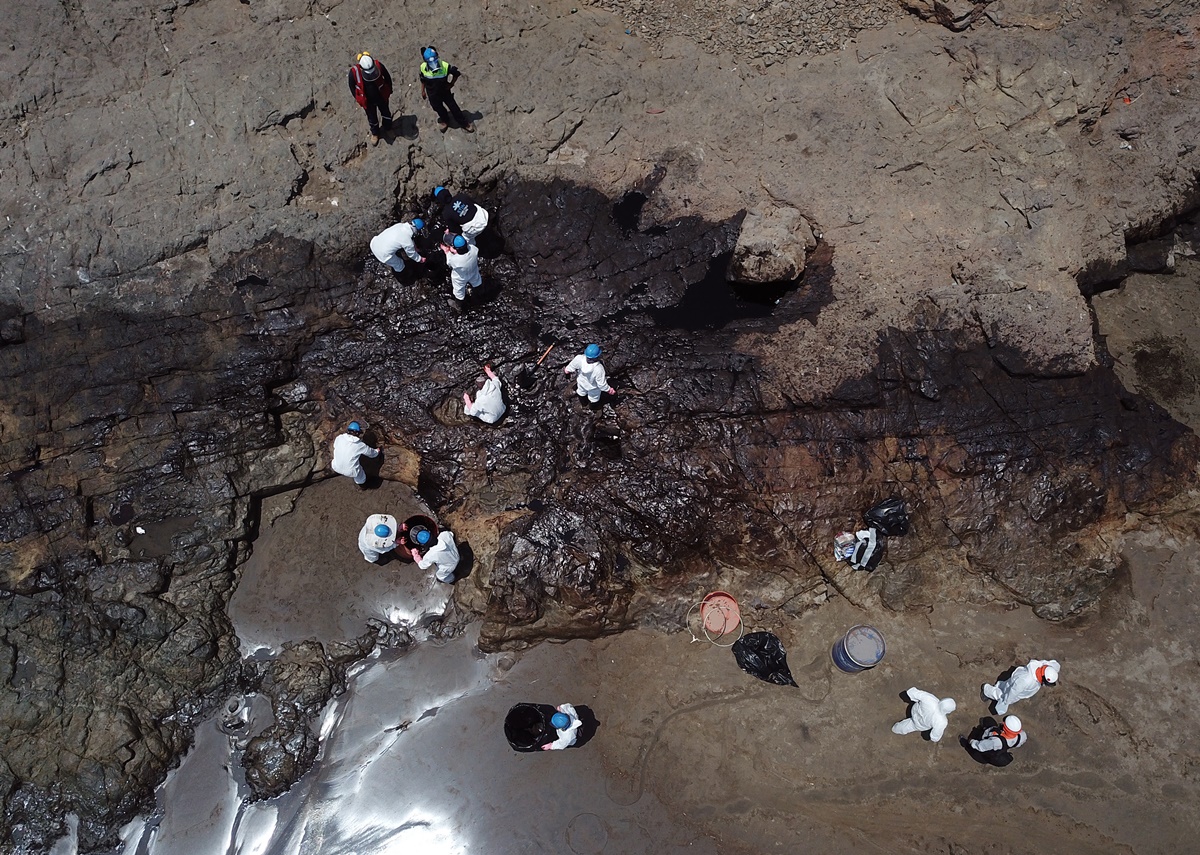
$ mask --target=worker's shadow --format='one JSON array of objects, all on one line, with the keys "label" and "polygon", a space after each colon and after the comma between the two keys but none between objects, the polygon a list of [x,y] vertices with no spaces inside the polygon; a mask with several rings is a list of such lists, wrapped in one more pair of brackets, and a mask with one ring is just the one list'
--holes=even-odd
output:
[{"label": "worker's shadow", "polygon": [[[1020,665],[1013,665],[1001,673],[990,683],[995,685],[1002,681],[1010,680],[1016,668]],[[983,701],[988,704],[989,711],[994,715],[998,714],[996,710],[996,701],[989,698],[982,693],[982,684],[980,687],[980,696]]]},{"label": "worker's shadow", "polygon": [[499,297],[503,289],[503,284],[500,278],[489,274],[484,276],[480,287],[471,290],[470,302],[475,306],[490,304]]},{"label": "worker's shadow", "polygon": [[479,251],[479,257],[485,259],[494,259],[505,255],[506,245],[503,237],[496,225],[494,217],[487,227],[477,236],[476,241]]},{"label": "worker's shadow", "polygon": [[459,560],[455,570],[455,583],[470,576],[471,573],[475,567],[475,557],[469,541],[461,540],[456,543],[459,554]]},{"label": "worker's shadow", "polygon": [[[465,118],[472,124],[474,124],[483,118],[484,118],[484,114],[478,110],[463,110],[462,113]],[[457,122],[455,122],[453,127],[458,128]]]},{"label": "worker's shadow", "polygon": [[364,456],[360,458],[360,463],[366,476],[364,486],[368,489],[377,489],[382,483],[380,473],[387,451],[381,446],[380,439],[375,431],[367,429],[362,438],[367,445],[380,449],[380,453],[373,458],[369,458]]},{"label": "worker's shadow", "polygon": [[583,705],[576,705],[575,710],[581,721],[581,726],[578,733],[577,741],[574,747],[581,747],[589,742],[599,729],[600,724],[593,711],[589,706]]},{"label": "worker's shadow", "polygon": [[979,752],[972,748],[969,741],[981,739],[986,730],[999,724],[992,716],[980,717],[979,723],[970,733],[967,737],[959,737],[960,744],[972,759],[979,764],[1000,767],[1008,766],[1013,760],[1013,755],[1008,751]]},{"label": "worker's shadow", "polygon": [[395,116],[391,128],[391,134],[384,137],[385,142],[389,145],[393,144],[397,139],[414,140],[419,137],[418,119],[416,114]]}]

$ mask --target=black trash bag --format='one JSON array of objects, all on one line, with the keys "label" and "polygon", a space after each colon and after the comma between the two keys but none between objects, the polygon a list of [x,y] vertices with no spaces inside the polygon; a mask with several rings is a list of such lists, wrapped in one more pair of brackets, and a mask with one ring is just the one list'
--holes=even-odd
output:
[{"label": "black trash bag", "polygon": [[879,530],[887,536],[902,536],[908,534],[910,522],[903,500],[895,497],[890,497],[872,507],[864,513],[864,518],[868,526]]},{"label": "black trash bag", "polygon": [[883,557],[886,550],[886,537],[881,534],[878,529],[872,527],[866,531],[865,536],[863,532],[858,532],[854,551],[849,559],[851,567],[856,570],[872,571],[877,568]]},{"label": "black trash bag", "polygon": [[504,730],[507,741],[514,750],[521,752],[539,750],[542,744],[548,741],[549,727],[548,718],[541,705],[526,703],[519,703],[510,708],[504,723]]},{"label": "black trash bag", "polygon": [[797,686],[787,666],[785,651],[779,638],[772,633],[759,631],[747,634],[733,644],[732,651],[739,666],[742,670],[764,681],[783,686]]}]

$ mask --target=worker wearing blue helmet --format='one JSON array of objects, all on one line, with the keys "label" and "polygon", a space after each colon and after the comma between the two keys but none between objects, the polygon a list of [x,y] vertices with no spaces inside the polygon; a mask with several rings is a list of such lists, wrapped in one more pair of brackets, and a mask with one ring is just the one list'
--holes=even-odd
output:
[{"label": "worker wearing blue helmet", "polygon": [[336,473],[352,478],[359,489],[365,489],[367,476],[360,462],[362,456],[373,458],[378,456],[380,450],[367,445],[362,439],[363,429],[359,422],[351,421],[344,433],[334,439],[331,467]]},{"label": "worker wearing blue helmet", "polygon": [[365,560],[372,563],[378,563],[382,556],[394,548],[399,528],[395,517],[387,514],[371,514],[367,519],[358,536],[358,546]]},{"label": "worker wearing blue helmet", "polygon": [[573,705],[566,703],[558,705],[550,720],[551,726],[556,730],[557,738],[553,741],[542,746],[542,750],[558,750],[567,748],[575,744],[578,738],[578,731],[582,723]]},{"label": "worker wearing blue helmet", "polygon": [[469,291],[482,286],[482,278],[478,258],[478,248],[461,235],[446,235],[442,248],[445,253],[447,265],[450,270],[450,277],[454,300],[458,302],[456,308],[461,308],[462,302],[467,298]]},{"label": "worker wearing blue helmet", "polygon": [[440,217],[449,232],[460,234],[472,243],[476,243],[478,236],[488,225],[490,218],[489,212],[477,203],[472,197],[465,193],[452,194],[447,188],[438,185],[433,194],[435,203],[442,206]]},{"label": "worker wearing blue helmet", "polygon": [[592,404],[598,403],[604,393],[615,394],[615,388],[608,384],[604,367],[600,362],[601,350],[599,344],[591,343],[585,348],[584,352],[576,356],[563,368],[566,374],[576,373],[577,393],[581,398],[585,398]]},{"label": "worker wearing blue helmet", "polygon": [[424,231],[425,223],[422,218],[414,218],[410,221],[396,223],[375,236],[370,242],[370,249],[376,259],[398,273],[404,270],[405,262],[401,252],[414,262],[422,263],[426,260],[415,245],[414,237]]},{"label": "worker wearing blue helmet", "polygon": [[422,98],[429,101],[439,118],[438,122],[439,130],[444,134],[448,128],[451,115],[459,127],[470,133],[475,133],[474,125],[463,113],[456,101],[452,91],[453,87],[461,75],[460,69],[440,58],[435,46],[422,47],[422,61],[419,67],[419,76]]},{"label": "worker wearing blue helmet", "polygon": [[[435,577],[440,583],[451,584],[455,583],[457,566],[460,560],[460,554],[453,533],[444,528],[439,534],[436,541],[431,542],[429,533],[426,529],[416,533],[416,538],[421,545],[430,544],[424,552],[418,547],[412,547],[411,552],[412,558],[422,570],[433,568]],[[421,535],[426,536],[422,540]]]}]

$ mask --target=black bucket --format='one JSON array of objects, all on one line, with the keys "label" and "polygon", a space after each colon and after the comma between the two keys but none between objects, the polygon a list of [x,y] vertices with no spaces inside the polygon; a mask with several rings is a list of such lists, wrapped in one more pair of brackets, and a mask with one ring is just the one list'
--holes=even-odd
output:
[{"label": "black bucket", "polygon": [[[411,549],[416,548],[423,552],[435,544],[439,533],[438,524],[431,518],[424,515],[414,515],[404,521],[407,530],[403,539],[397,541],[395,552],[405,560],[411,560]],[[420,545],[417,539],[417,534],[421,531],[427,531],[430,536],[426,543]]]},{"label": "black bucket", "polygon": [[541,708],[537,705],[526,703],[518,703],[510,709],[505,719],[504,728],[506,739],[514,750],[524,752],[539,750],[545,740],[549,727],[546,716]]}]

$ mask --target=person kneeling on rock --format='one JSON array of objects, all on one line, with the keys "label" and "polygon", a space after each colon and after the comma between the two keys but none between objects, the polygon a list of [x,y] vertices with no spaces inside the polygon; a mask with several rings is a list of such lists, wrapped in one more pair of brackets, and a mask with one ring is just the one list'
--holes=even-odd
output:
[{"label": "person kneeling on rock", "polygon": [[336,437],[334,441],[331,468],[337,473],[353,479],[360,489],[364,489],[367,477],[360,461],[361,456],[375,458],[380,453],[378,449],[367,445],[362,439],[363,429],[359,422],[351,421],[346,432]]},{"label": "person kneeling on rock", "polygon": [[1028,738],[1022,727],[1022,723],[1016,715],[1007,715],[1001,724],[991,726],[984,730],[979,739],[968,740],[970,749],[987,761],[999,766],[1011,760],[1010,750],[1024,745]]},{"label": "person kneeling on rock", "polygon": [[[423,570],[435,566],[435,577],[440,583],[453,584],[455,580],[455,574],[460,558],[459,552],[452,532],[444,529],[439,535],[436,542],[422,555],[417,547],[411,548],[411,553],[419,568]],[[426,529],[416,533],[417,542],[423,545],[429,541],[430,535]]]},{"label": "person kneeling on rock", "polygon": [[578,738],[578,731],[582,723],[573,705],[565,703],[559,705],[551,718],[551,725],[556,729],[557,739],[542,746],[542,750],[558,750],[573,746]]},{"label": "person kneeling on rock", "polygon": [[358,546],[365,560],[372,563],[377,563],[384,553],[391,551],[395,547],[398,530],[397,522],[394,516],[386,514],[373,514],[368,517],[358,537]]},{"label": "person kneeling on rock", "polygon": [[469,393],[463,393],[464,411],[467,416],[473,416],[489,424],[493,424],[501,418],[506,410],[501,387],[501,380],[489,365],[484,365],[486,376],[477,378],[477,387],[478,391],[475,401],[471,400]]}]

